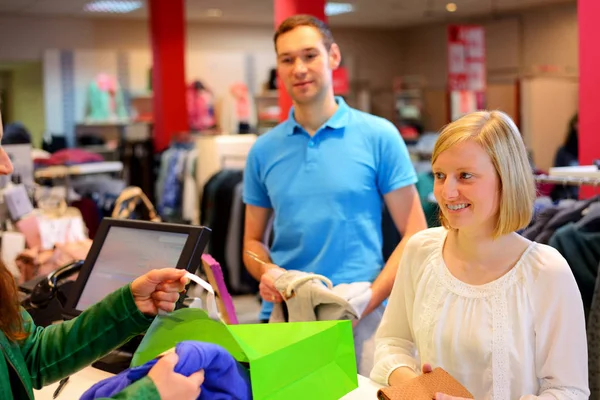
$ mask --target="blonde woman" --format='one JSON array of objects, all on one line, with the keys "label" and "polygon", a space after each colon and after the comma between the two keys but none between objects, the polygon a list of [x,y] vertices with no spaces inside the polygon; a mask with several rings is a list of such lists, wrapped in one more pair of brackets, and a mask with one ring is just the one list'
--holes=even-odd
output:
[{"label": "blonde woman", "polygon": [[[477,400],[584,399],[589,398],[585,325],[582,301],[574,277],[565,259],[554,248],[529,241],[514,232],[530,223],[535,195],[533,178],[521,136],[513,121],[505,114],[495,111],[472,113],[450,124],[442,131],[434,149],[432,165],[435,178],[434,193],[441,210],[442,227],[429,229],[416,234],[408,242],[401,261],[389,302],[377,334],[375,366],[371,374],[372,379],[384,385],[398,385],[436,367],[443,368],[465,386]],[[439,393],[437,399],[453,398]]]}]

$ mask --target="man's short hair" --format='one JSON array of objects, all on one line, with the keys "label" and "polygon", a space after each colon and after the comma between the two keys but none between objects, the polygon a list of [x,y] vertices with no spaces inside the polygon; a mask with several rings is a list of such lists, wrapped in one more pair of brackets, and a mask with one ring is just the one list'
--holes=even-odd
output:
[{"label": "man's short hair", "polygon": [[334,39],[329,27],[325,22],[311,15],[299,14],[288,18],[280,24],[274,36],[274,40],[275,48],[279,36],[301,26],[309,26],[318,30],[321,35],[326,50],[329,51],[334,41]]},{"label": "man's short hair", "polygon": [[[441,153],[455,145],[468,140],[472,140],[481,146],[490,157],[500,181],[501,189],[498,218],[493,234],[495,238],[527,227],[532,218],[536,191],[533,173],[522,137],[516,125],[508,115],[499,111],[481,111],[471,113],[447,125],[442,131],[434,147],[432,158],[432,165]],[[440,219],[443,226],[451,228],[448,222],[440,211]]]}]

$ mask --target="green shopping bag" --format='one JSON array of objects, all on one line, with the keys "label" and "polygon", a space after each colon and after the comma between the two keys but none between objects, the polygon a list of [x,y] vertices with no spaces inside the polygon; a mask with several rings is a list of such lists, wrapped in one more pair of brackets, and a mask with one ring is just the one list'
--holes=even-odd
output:
[{"label": "green shopping bag", "polygon": [[254,400],[302,399],[327,400],[337,400],[358,387],[357,370],[351,321],[330,321],[264,324],[228,325],[210,319],[204,310],[185,308],[166,315],[158,316],[152,324],[133,357],[132,367],[144,364],[184,340],[192,340],[213,343],[221,346],[228,350],[236,360],[249,367],[253,396]]}]

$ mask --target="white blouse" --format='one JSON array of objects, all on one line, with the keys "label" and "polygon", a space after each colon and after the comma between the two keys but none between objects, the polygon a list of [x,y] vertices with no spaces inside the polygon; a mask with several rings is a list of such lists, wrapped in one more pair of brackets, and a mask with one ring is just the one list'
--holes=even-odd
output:
[{"label": "white blouse", "polygon": [[385,386],[392,371],[401,366],[408,366],[420,374],[421,363],[443,368],[465,386],[473,395],[476,400],[585,399],[589,398],[587,345],[584,312],[580,293],[569,265],[559,252],[550,246],[534,243],[529,246],[513,269],[496,281],[476,286],[467,284],[457,279],[448,271],[442,256],[442,249],[447,233],[446,228],[431,228],[414,235],[405,248],[393,289],[376,338],[375,365],[370,378]]}]

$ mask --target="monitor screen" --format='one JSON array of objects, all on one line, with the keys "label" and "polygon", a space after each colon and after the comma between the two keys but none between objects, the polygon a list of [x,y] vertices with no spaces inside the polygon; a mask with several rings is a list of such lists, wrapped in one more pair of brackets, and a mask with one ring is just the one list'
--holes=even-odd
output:
[{"label": "monitor screen", "polygon": [[[18,177],[17,182],[23,183],[28,190],[34,188],[34,165],[31,153],[32,153],[32,144],[5,144],[3,148],[11,160],[13,164],[14,169],[11,175],[5,178],[0,179],[1,181],[12,180],[10,179]],[[4,187],[5,182],[1,182],[1,187]]]},{"label": "monitor screen", "polygon": [[138,277],[153,269],[176,267],[189,235],[185,233],[168,232],[162,231],[111,226],[108,231],[103,244],[75,308],[81,311],[96,303],[115,290],[131,282]]}]

